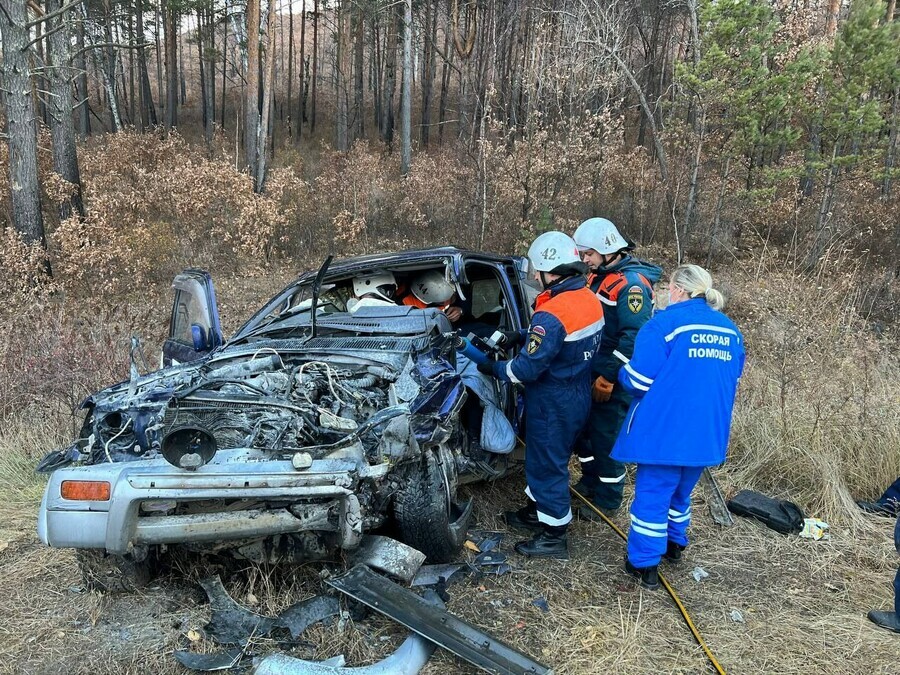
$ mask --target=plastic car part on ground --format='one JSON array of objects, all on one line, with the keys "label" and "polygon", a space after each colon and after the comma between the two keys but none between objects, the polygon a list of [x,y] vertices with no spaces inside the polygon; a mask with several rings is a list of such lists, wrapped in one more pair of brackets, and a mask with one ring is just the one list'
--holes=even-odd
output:
[{"label": "plastic car part on ground", "polygon": [[269,634],[273,628],[280,627],[287,628],[294,640],[311,624],[339,614],[340,608],[336,598],[328,596],[319,596],[296,603],[276,617],[265,617],[254,613],[237,603],[225,590],[220,578],[217,576],[200,581],[207,594],[211,607],[211,619],[203,630],[207,637],[221,644],[232,645],[244,645],[251,636],[261,636]]},{"label": "plastic car part on ground", "polygon": [[368,666],[352,667],[345,667],[343,656],[319,662],[303,660],[280,653],[272,654],[262,659],[254,671],[254,675],[339,675],[343,674],[354,675],[417,675],[436,649],[436,645],[417,634],[411,634],[395,652],[381,661]]},{"label": "plastic car part on ground", "polygon": [[425,560],[425,555],[418,550],[389,537],[377,535],[365,535],[362,540],[358,549],[352,554],[351,561],[355,564],[363,564],[392,576],[408,584],[412,581]]},{"label": "plastic car part on ground", "polygon": [[240,660],[244,652],[243,648],[235,648],[224,651],[207,654],[203,653],[197,653],[181,650],[175,651],[174,656],[179,663],[189,669],[206,672],[223,670],[227,670],[235,666]]},{"label": "plastic car part on ground", "polygon": [[539,675],[551,673],[550,669],[474,626],[434,606],[416,594],[374,573],[363,565],[357,565],[345,574],[326,581],[331,586],[394,620],[485,671],[502,675]]}]

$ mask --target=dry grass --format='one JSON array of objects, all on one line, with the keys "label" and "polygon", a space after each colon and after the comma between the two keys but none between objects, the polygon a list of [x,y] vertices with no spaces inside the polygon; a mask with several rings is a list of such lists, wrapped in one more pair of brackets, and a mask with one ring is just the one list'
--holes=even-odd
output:
[{"label": "dry grass", "polygon": [[[693,532],[694,542],[684,563],[664,569],[719,660],[729,673],[896,673],[897,638],[875,628],[864,619],[867,608],[889,606],[889,578],[895,562],[889,539],[891,521],[878,518],[865,534],[837,527],[830,542],[813,542],[779,535],[744,519],[727,531],[715,527],[702,504],[704,495],[698,494]],[[572,560],[526,562],[512,555],[518,570],[499,578],[471,578],[451,587],[449,609],[564,673],[698,673],[710,670],[666,593],[640,592],[620,570],[624,544],[606,525],[580,521],[571,529]],[[40,547],[29,527],[13,533],[8,547],[0,553],[1,671],[23,673],[183,673],[170,652],[188,646],[187,630],[203,626],[209,612],[195,579],[221,570],[196,559],[170,572],[145,593],[120,596],[83,592],[73,554]],[[344,653],[352,665],[374,661],[395,647],[403,632],[385,618],[371,616],[361,621],[309,629],[292,653],[309,659]],[[250,566],[225,580],[232,595],[263,613],[272,613],[324,589],[315,566],[272,570]],[[521,476],[499,485],[476,487],[478,526],[501,529],[499,512],[521,499]],[[474,673],[475,669],[440,651],[427,666],[425,673]],[[14,508],[4,505],[2,518],[24,524],[32,519],[37,502],[24,499]],[[261,655],[279,647],[273,640],[256,640],[252,649]],[[689,574],[697,564],[711,575],[698,584]],[[545,614],[530,603],[539,596],[547,600],[551,610]],[[735,623],[729,616],[735,608],[743,614],[746,623]],[[502,547],[508,552],[517,535],[508,533]],[[192,648],[212,652],[216,645],[199,643]],[[624,514],[616,520],[624,528]]]}]

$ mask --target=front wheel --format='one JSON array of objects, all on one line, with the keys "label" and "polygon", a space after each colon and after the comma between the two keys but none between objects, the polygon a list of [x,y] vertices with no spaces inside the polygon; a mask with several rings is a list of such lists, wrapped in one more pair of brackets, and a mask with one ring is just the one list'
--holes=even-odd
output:
[{"label": "front wheel", "polygon": [[422,459],[411,467],[406,486],[395,496],[394,513],[403,542],[421,551],[431,563],[445,563],[452,560],[463,545],[472,512],[471,500],[462,506],[455,504],[455,481],[450,481],[433,452],[427,451]]}]

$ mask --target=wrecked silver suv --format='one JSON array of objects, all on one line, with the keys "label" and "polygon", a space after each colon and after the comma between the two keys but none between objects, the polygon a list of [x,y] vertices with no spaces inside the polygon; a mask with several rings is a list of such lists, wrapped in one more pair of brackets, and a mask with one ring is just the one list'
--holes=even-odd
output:
[{"label": "wrecked silver suv", "polygon": [[[386,526],[437,563],[452,558],[462,544],[473,505],[457,500],[457,487],[466,481],[497,478],[507,472],[518,426],[516,392],[483,377],[456,349],[459,334],[487,335],[493,331],[520,329],[528,323],[528,293],[522,281],[523,260],[443,248],[350,259],[304,275],[271,300],[227,342],[223,341],[211,279],[206,272],[191,269],[177,276],[169,339],[164,344],[161,370],[140,376],[133,365],[131,379],[93,395],[84,402],[85,419],[77,441],[44,457],[37,470],[51,473],[39,513],[38,532],[45,545],[78,548],[88,582],[110,589],[138,585],[159,553],[172,546],[269,562],[327,559],[358,546],[363,533]],[[453,286],[464,316],[454,326],[441,311],[403,306],[364,307],[351,314],[347,310],[354,276],[389,269],[401,283],[428,269],[439,269]],[[512,442],[489,443],[485,437],[499,432]]]}]

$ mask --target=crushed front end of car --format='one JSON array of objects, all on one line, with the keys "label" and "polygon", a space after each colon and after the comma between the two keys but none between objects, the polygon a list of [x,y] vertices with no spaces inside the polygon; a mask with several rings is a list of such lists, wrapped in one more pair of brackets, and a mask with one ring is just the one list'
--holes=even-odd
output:
[{"label": "crushed front end of car", "polygon": [[[227,345],[199,363],[173,366],[107,389],[84,401],[85,419],[78,439],[69,447],[47,454],[38,469],[51,473],[40,510],[38,529],[41,540],[50,546],[90,549],[139,561],[161,548],[176,545],[200,552],[224,552],[249,560],[274,562],[324,559],[357,547],[363,534],[394,517],[405,540],[437,562],[451,557],[461,545],[472,504],[456,504],[457,467],[465,462],[455,442],[466,391],[454,367],[454,351],[445,318],[438,311],[402,309],[402,316],[320,319],[320,335],[273,334]],[[387,334],[354,334],[356,327],[381,321]]]}]

